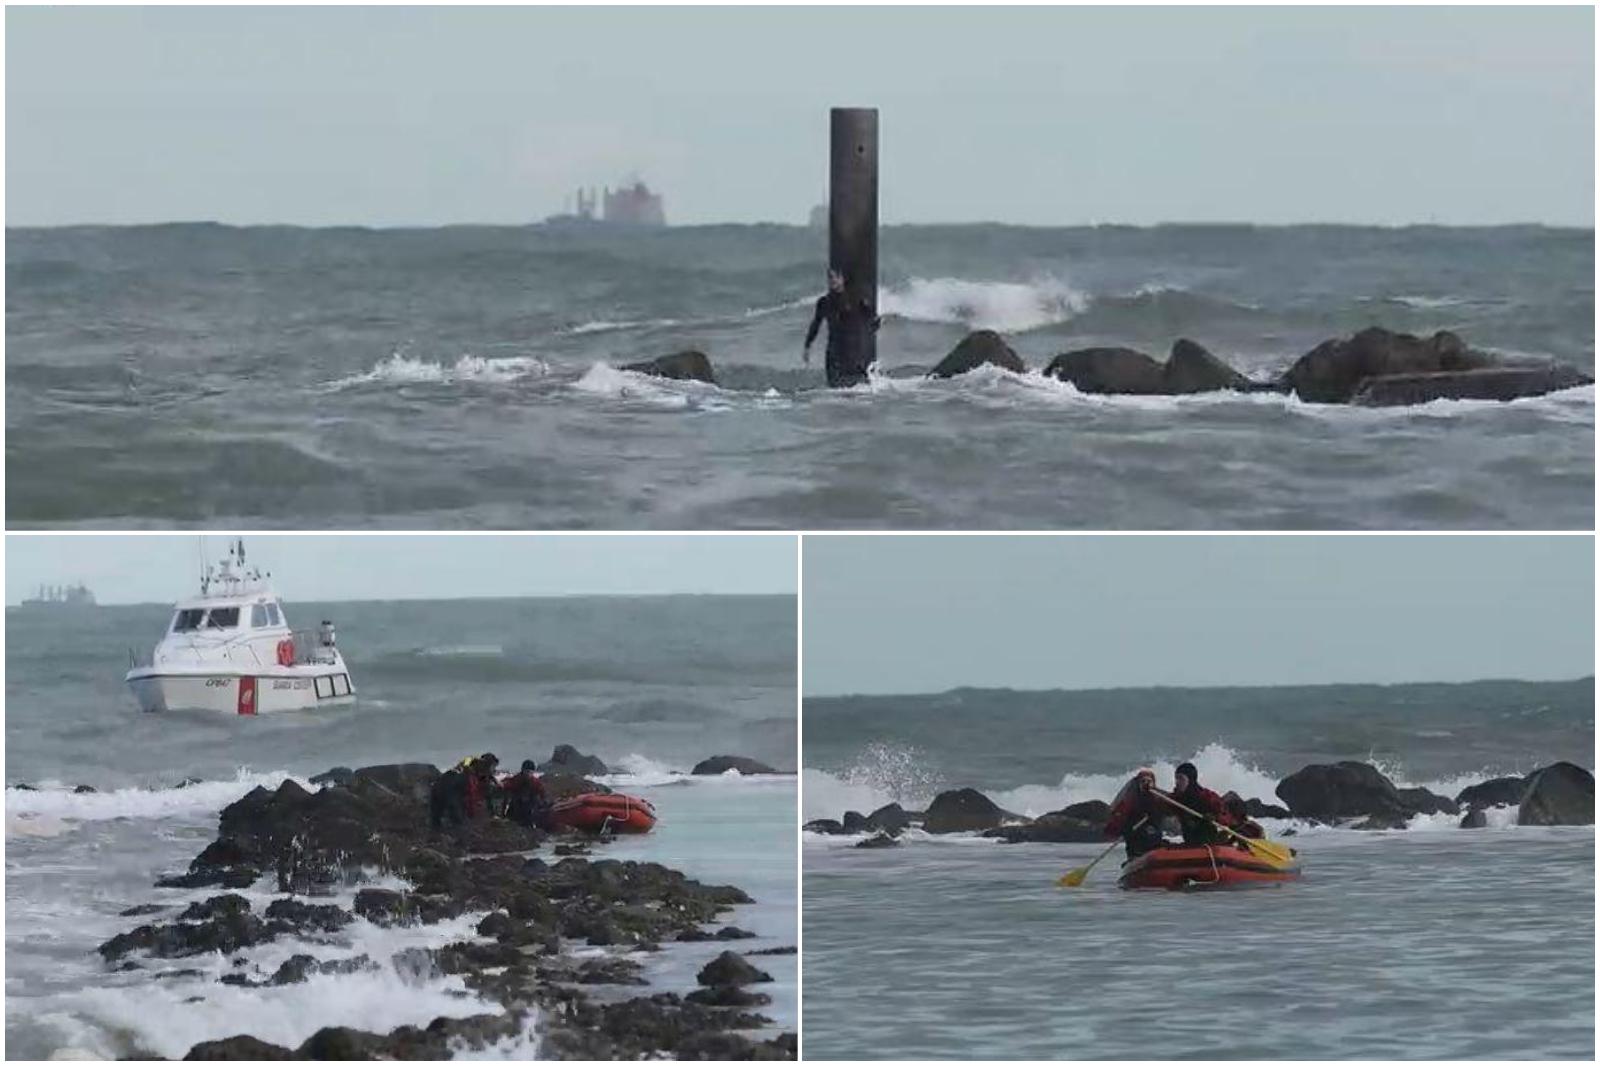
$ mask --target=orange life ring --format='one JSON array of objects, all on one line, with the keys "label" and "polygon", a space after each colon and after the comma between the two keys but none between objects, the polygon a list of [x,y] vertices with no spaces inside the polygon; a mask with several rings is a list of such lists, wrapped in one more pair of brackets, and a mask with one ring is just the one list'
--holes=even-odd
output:
[{"label": "orange life ring", "polygon": [[294,643],[292,639],[286,638],[279,641],[276,649],[277,661],[280,666],[288,667],[294,665]]}]

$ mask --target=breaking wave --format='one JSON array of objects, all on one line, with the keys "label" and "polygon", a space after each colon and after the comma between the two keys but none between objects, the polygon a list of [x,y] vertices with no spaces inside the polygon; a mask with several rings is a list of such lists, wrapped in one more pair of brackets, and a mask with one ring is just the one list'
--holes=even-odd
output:
[{"label": "breaking wave", "polygon": [[125,819],[157,819],[211,814],[259,786],[274,789],[290,778],[307,787],[313,787],[305,780],[285,772],[260,774],[242,770],[233,781],[202,781],[191,785],[150,788],[132,787],[108,791],[76,793],[67,785],[49,784],[33,789],[9,787],[5,790],[6,838],[57,835],[75,823]]},{"label": "breaking wave", "polygon": [[1090,306],[1090,297],[1053,277],[1029,283],[978,281],[944,277],[931,279],[912,278],[903,285],[883,290],[879,300],[879,312],[917,321],[963,325],[969,328],[990,329],[1006,332],[1023,332],[1070,320]]},{"label": "breaking wave", "polygon": [[550,373],[550,365],[544,361],[530,356],[484,357],[468,354],[460,356],[453,365],[414,358],[397,351],[365,373],[342,378],[328,384],[327,388],[334,391],[369,384],[412,384],[427,383],[450,384],[465,382],[502,383]]}]

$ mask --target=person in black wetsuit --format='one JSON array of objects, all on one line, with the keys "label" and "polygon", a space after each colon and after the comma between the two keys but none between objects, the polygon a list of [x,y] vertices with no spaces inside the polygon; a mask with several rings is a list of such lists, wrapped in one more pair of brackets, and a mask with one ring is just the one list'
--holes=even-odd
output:
[{"label": "person in black wetsuit", "polygon": [[805,341],[803,361],[809,365],[810,349],[824,320],[828,327],[825,368],[829,387],[847,387],[867,381],[868,373],[867,340],[879,327],[881,319],[873,313],[871,305],[865,299],[853,300],[847,295],[844,275],[840,271],[830,269],[828,273],[828,292],[818,299]]}]

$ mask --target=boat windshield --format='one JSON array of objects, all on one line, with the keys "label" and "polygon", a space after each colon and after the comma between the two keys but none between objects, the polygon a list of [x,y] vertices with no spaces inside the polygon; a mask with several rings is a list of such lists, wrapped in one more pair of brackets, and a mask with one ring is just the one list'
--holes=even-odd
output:
[{"label": "boat windshield", "polygon": [[204,627],[209,629],[220,628],[234,628],[239,625],[239,607],[219,607],[210,609]]},{"label": "boat windshield", "polygon": [[172,632],[186,632],[195,630],[199,628],[206,612],[202,607],[177,610],[172,626]]}]

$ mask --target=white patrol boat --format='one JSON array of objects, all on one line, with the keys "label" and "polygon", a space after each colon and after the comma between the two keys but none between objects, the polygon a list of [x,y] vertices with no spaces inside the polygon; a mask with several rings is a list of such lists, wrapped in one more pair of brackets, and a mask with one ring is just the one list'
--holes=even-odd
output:
[{"label": "white patrol boat", "polygon": [[205,571],[199,597],[177,602],[168,631],[146,662],[134,658],[126,680],[143,711],[200,710],[240,715],[254,715],[353,702],[356,694],[345,663],[337,647],[332,623],[325,620],[315,632],[291,630],[275,593],[258,569],[246,569],[244,547],[240,540],[231,547],[227,558]]}]

